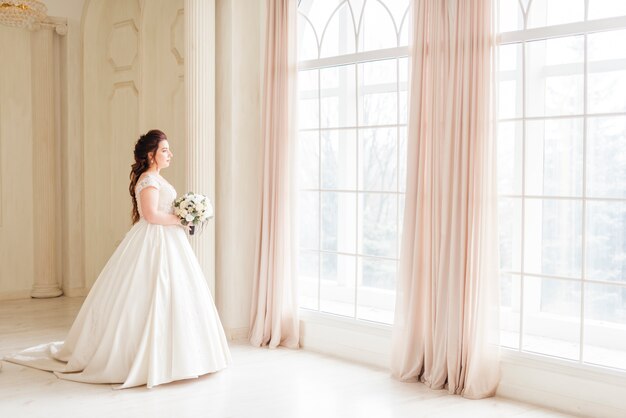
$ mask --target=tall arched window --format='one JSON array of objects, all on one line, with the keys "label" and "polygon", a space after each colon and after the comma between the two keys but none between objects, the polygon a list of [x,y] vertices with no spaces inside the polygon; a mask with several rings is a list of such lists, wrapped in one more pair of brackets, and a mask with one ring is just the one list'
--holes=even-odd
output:
[{"label": "tall arched window", "polygon": [[304,308],[353,318],[391,324],[393,320],[401,218],[404,204],[406,146],[409,9],[409,0],[300,0],[298,9],[299,101],[299,159],[300,163],[299,206],[300,219],[299,232],[300,305]]},{"label": "tall arched window", "polygon": [[626,47],[626,2],[618,0],[499,0],[499,23],[500,31],[498,95],[498,170],[501,273],[501,344],[515,350],[553,356],[577,362],[626,369]]}]

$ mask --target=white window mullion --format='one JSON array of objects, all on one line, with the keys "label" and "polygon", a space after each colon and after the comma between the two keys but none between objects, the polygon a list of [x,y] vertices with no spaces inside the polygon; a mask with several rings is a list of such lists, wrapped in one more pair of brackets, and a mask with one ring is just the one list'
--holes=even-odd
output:
[{"label": "white window mullion", "polygon": [[[355,173],[356,187],[355,199],[356,207],[355,249],[357,254],[360,253],[359,248],[359,230],[360,226],[359,219],[359,211],[360,197],[359,190],[360,186],[359,171],[360,164],[359,155],[360,140],[359,99],[360,92],[359,83],[359,64],[355,62],[355,100],[356,110],[355,114],[356,130],[356,145],[355,149],[356,155]],[[358,318],[358,312],[359,274],[359,255],[354,256],[355,270],[354,282],[355,286],[354,294],[354,318]]]},{"label": "white window mullion", "polygon": [[[586,165],[587,157],[586,151],[587,147],[587,134],[588,86],[588,37],[586,33],[584,36],[584,55],[583,96],[583,111],[584,115],[583,122],[583,144],[582,167],[582,211],[581,220],[582,224],[581,247],[581,281],[580,285],[581,289],[580,320],[579,363],[583,364],[585,333],[585,289],[586,267],[586,229],[587,225],[586,218],[586,194],[587,184],[586,179],[587,163]],[[585,1],[585,18],[587,14],[587,1]]]},{"label": "white window mullion", "polygon": [[[526,169],[526,85],[527,81],[526,70],[526,42],[521,42],[522,52],[522,131],[522,147],[521,188],[521,242],[521,247],[520,268],[521,272],[520,279],[520,314],[519,325],[518,350],[522,352],[523,346],[524,324],[524,291],[526,278],[525,277],[525,202],[526,187],[525,185]],[[524,15],[525,26],[526,24],[526,12]]]}]

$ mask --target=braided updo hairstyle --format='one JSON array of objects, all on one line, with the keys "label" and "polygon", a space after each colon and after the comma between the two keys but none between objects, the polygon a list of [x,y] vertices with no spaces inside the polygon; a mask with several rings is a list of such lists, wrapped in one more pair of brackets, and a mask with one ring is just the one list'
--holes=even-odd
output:
[{"label": "braided updo hairstyle", "polygon": [[135,188],[139,178],[150,166],[150,159],[153,158],[158,149],[160,141],[167,140],[167,136],[162,131],[154,129],[148,132],[140,137],[135,145],[134,152],[134,157],[135,163],[131,166],[129,190],[132,200],[133,207],[132,212],[132,220],[133,224],[139,221],[140,216],[138,210],[135,191]]}]

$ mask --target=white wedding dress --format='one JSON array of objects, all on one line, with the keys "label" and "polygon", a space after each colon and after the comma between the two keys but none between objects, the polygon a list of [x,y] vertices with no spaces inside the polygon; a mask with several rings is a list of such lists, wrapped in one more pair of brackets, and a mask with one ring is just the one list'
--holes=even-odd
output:
[{"label": "white wedding dress", "polygon": [[[165,226],[148,223],[141,215],[141,207],[137,201],[141,219],[130,229],[101,272],[84,302],[64,342],[53,342],[30,348],[4,358],[7,361],[54,372],[60,378],[79,382],[120,384],[114,388],[127,388],[142,385],[150,387],[181,379],[193,378],[225,368],[231,359],[227,341],[206,281],[183,228],[179,226]],[[136,186],[137,200],[143,188],[154,187],[159,190],[159,211],[172,213],[172,204],[176,197],[176,191],[170,184],[156,176],[144,174]]]}]

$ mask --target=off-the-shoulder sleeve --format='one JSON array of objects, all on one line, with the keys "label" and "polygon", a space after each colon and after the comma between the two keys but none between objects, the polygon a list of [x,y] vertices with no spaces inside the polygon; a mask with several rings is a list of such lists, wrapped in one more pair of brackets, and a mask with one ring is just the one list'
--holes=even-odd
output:
[{"label": "off-the-shoulder sleeve", "polygon": [[160,185],[157,179],[149,175],[148,175],[140,179],[135,188],[135,193],[138,197],[142,190],[148,187],[153,187],[157,189],[157,190],[160,189]]}]

